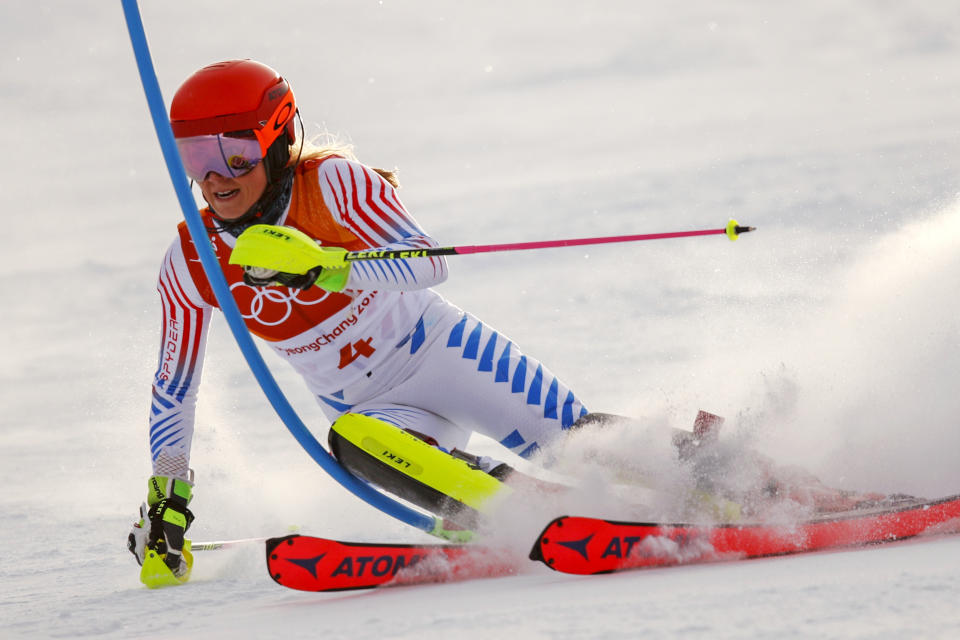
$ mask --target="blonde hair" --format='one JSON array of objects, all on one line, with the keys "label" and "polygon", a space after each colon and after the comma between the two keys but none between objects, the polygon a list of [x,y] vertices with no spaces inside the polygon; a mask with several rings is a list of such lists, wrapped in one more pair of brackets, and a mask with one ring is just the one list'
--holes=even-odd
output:
[{"label": "blonde hair", "polygon": [[[331,134],[322,134],[306,140],[299,138],[289,147],[290,156],[289,165],[300,164],[307,161],[323,159],[332,156],[336,156],[355,161],[357,160],[352,145],[338,141]],[[400,186],[395,171],[370,167],[390,183],[395,189]]]}]

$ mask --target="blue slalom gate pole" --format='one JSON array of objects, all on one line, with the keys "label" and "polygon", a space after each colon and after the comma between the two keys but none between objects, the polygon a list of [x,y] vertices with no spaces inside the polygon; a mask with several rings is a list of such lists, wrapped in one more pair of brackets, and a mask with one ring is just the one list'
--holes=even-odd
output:
[{"label": "blue slalom gate pole", "polygon": [[333,478],[352,493],[377,509],[406,523],[429,533],[436,529],[437,519],[410,508],[379,492],[346,471],[316,439],[303,423],[280,389],[257,349],[237,307],[210,243],[201,217],[196,207],[176,145],[151,57],[138,5],[136,0],[121,0],[139,72],[153,122],[168,170],[189,231],[214,294],[238,345],[254,375],[271,404],[289,431],[310,456]]}]

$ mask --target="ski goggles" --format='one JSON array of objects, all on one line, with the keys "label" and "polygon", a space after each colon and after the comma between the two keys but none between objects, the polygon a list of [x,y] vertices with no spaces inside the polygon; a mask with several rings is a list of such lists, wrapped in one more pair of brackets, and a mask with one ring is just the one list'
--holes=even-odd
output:
[{"label": "ski goggles", "polygon": [[187,174],[192,179],[198,182],[203,181],[211,171],[225,177],[237,178],[247,174],[263,161],[263,153],[260,142],[251,131],[243,134],[226,134],[204,135],[176,139],[177,147]]}]

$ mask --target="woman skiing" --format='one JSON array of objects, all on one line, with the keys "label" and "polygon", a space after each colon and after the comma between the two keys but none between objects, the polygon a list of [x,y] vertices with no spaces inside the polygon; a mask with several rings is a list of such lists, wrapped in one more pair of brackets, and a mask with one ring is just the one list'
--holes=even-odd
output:
[{"label": "woman skiing", "polygon": [[[492,460],[459,453],[475,430],[525,458],[558,438],[588,411],[574,393],[536,360],[522,353],[511,340],[453,305],[430,288],[447,279],[447,262],[442,258],[377,260],[302,274],[285,274],[230,264],[231,253],[243,231],[255,224],[279,225],[305,233],[326,250],[413,249],[438,246],[400,203],[394,173],[362,165],[343,146],[314,147],[295,135],[296,102],[288,82],[268,66],[247,59],[209,65],[187,78],[172,100],[169,118],[188,177],[197,183],[208,206],[201,212],[211,243],[248,329],[264,340],[299,372],[331,422],[331,448],[348,470],[427,508],[443,508],[445,488],[426,485],[370,459],[349,434],[368,429],[401,430],[467,461],[471,469],[505,478],[509,468]],[[193,517],[187,506],[192,496],[193,474],[189,466],[195,406],[210,315],[217,304],[184,223],[163,260],[158,285],[163,307],[161,351],[154,380],[149,427],[152,475],[148,483],[148,499],[128,543],[141,563],[146,549],[157,549],[174,573],[187,569],[180,552],[184,533]]]},{"label": "woman skiing", "polygon": [[[209,240],[246,325],[296,369],[331,422],[329,448],[345,468],[369,482],[461,525],[473,526],[482,513],[517,484],[545,486],[502,463],[462,452],[473,432],[484,434],[525,459],[560,442],[579,427],[611,422],[612,416],[589,413],[578,397],[539,362],[523,353],[510,339],[445,300],[431,288],[448,278],[443,257],[345,262],[337,259],[348,250],[414,250],[439,246],[402,206],[394,173],[360,164],[345,146],[313,146],[295,134],[296,103],[289,83],[270,67],[251,60],[233,60],[207,66],[190,76],[174,95],[169,117],[187,175],[197,183],[208,206],[201,211]],[[157,561],[176,579],[185,580],[192,562],[184,551],[184,534],[192,522],[193,471],[189,468],[195,409],[210,316],[217,304],[186,225],[182,222],[161,266],[158,285],[163,307],[161,349],[153,382],[149,438],[152,467],[147,496],[127,543],[140,564]],[[754,457],[721,456],[689,435],[676,441],[676,452],[709,487],[709,496],[725,492],[714,483],[732,467],[764,469],[739,492],[775,497],[788,487],[773,480],[773,467]],[[290,273],[246,260],[252,242],[261,239],[302,240],[329,257],[328,266]],[[392,450],[416,451],[425,470],[368,445],[386,442]],[[839,496],[809,477],[799,483],[825,492],[807,501],[822,504]]]}]

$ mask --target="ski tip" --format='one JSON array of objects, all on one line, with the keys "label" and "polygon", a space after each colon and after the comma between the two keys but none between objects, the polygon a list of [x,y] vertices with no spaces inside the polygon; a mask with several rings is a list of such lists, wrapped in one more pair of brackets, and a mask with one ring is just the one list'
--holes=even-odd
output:
[{"label": "ski tip", "polygon": [[299,534],[291,534],[285,536],[270,538],[265,541],[265,547],[266,563],[270,577],[278,584],[282,586],[288,586],[284,583],[282,573],[277,571],[275,563],[280,559],[277,552],[279,547],[287,545],[293,545],[295,540],[301,537]]},{"label": "ski tip", "polygon": [[268,562],[270,560],[277,548],[284,543],[291,544],[293,539],[300,537],[299,534],[291,534],[289,535],[265,539],[265,550]]},{"label": "ski tip", "polygon": [[528,556],[529,560],[534,561],[538,561],[543,562],[544,558],[541,546],[542,539],[538,539],[534,544]]},{"label": "ski tip", "polygon": [[570,516],[561,516],[554,519],[548,523],[537,537],[535,542],[528,556],[529,560],[542,562],[548,566],[552,563],[544,556],[544,546],[550,543],[549,537],[550,532],[563,527],[565,520]]}]

